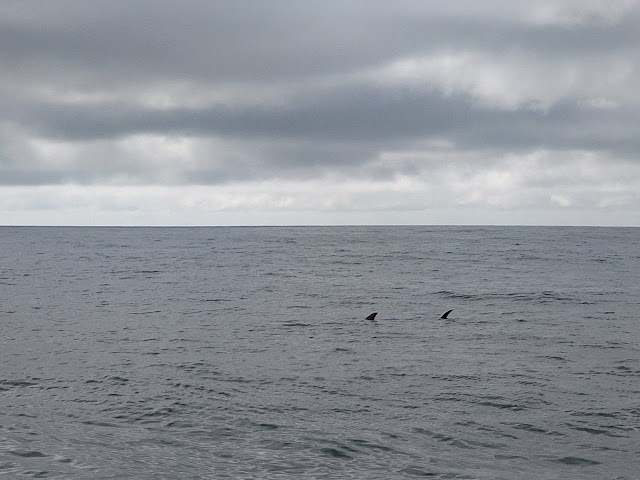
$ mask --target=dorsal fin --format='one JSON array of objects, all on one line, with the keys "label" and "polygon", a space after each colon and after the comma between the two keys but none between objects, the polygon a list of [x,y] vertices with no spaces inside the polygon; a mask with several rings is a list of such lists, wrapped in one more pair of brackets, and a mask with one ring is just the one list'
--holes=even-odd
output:
[{"label": "dorsal fin", "polygon": [[447,311],[439,318],[443,319],[447,319],[448,315],[452,312],[452,309]]}]

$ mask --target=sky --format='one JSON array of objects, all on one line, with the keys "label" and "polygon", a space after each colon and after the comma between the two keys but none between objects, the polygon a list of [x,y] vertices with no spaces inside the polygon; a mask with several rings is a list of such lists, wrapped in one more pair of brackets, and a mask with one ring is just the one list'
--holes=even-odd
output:
[{"label": "sky", "polygon": [[443,224],[640,226],[640,1],[630,0],[460,0],[453,2],[429,0],[228,0],[0,0],[0,225],[212,225]]}]

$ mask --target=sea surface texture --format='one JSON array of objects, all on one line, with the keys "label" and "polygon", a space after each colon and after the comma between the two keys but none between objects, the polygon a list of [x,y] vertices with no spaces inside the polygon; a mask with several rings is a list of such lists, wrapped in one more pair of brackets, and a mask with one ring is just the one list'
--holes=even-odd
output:
[{"label": "sea surface texture", "polygon": [[[559,479],[640,479],[640,228],[436,227],[84,228],[0,227],[0,478],[119,479]],[[378,311],[374,322],[364,318]]]}]

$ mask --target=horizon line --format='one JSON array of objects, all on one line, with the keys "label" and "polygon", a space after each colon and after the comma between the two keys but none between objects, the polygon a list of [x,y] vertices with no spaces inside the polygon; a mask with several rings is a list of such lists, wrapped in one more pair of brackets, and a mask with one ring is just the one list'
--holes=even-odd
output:
[{"label": "horizon line", "polygon": [[352,224],[138,224],[134,225],[126,224],[0,224],[0,228],[118,228],[299,228],[308,227],[313,228],[368,227],[489,227],[515,227],[548,228],[552,227],[559,228],[640,228],[640,225],[614,225],[580,224],[469,224],[417,224],[405,223],[393,224],[389,223],[379,224],[359,224]]}]

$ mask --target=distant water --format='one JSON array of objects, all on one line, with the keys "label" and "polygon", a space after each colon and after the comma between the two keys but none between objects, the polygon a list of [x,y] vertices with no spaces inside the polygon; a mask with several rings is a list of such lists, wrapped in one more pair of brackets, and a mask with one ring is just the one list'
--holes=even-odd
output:
[{"label": "distant water", "polygon": [[[640,229],[480,227],[86,228],[1,227],[0,240],[0,478],[121,479],[331,479],[640,479]],[[375,322],[363,320],[373,311],[379,312]],[[438,318],[447,309],[454,309],[448,320]]]}]

